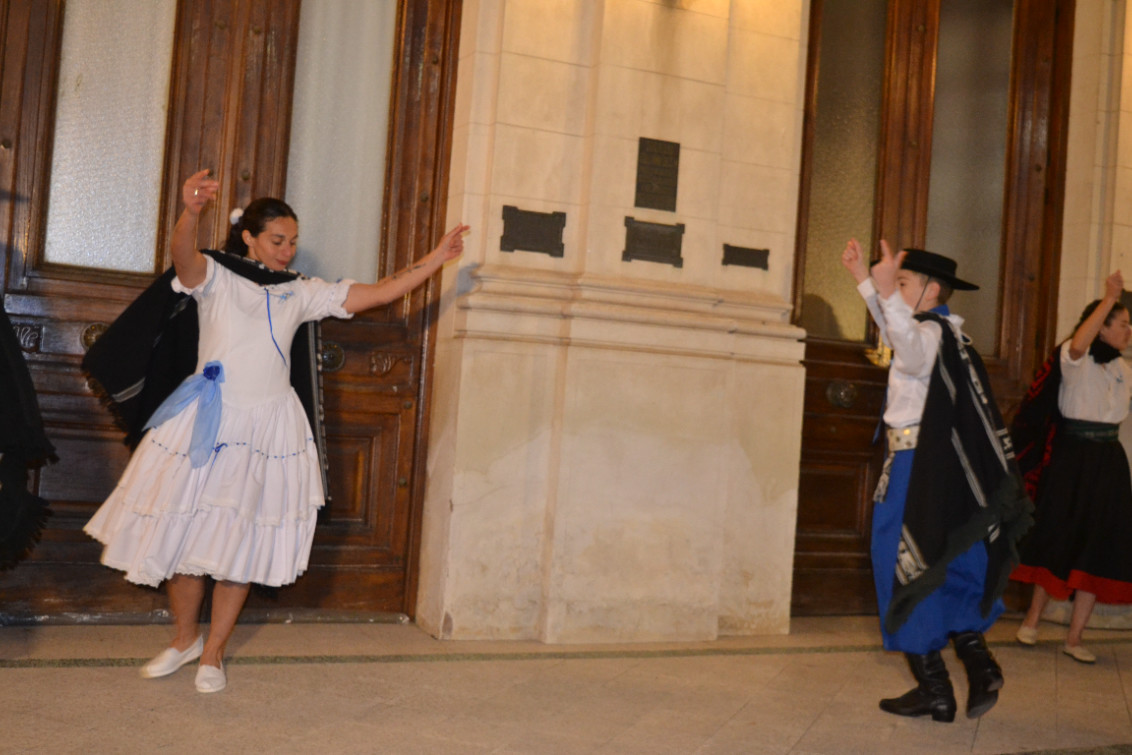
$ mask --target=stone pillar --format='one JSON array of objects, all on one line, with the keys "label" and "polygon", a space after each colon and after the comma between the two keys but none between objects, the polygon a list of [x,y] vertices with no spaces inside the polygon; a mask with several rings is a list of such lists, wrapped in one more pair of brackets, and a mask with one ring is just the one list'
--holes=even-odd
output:
[{"label": "stone pillar", "polygon": [[[538,638],[548,642],[706,640],[724,634],[788,632],[804,379],[802,332],[789,324],[803,93],[805,3],[689,2],[676,4],[649,0],[467,0],[464,9],[449,213],[475,226],[459,275],[447,275],[437,344],[417,621],[443,638]],[[641,137],[680,145],[675,210],[637,206],[638,154]],[[564,213],[560,256],[503,244],[507,206],[524,213]],[[679,265],[626,257],[627,220],[682,228]],[[751,250],[757,266],[723,265],[724,244]]]}]

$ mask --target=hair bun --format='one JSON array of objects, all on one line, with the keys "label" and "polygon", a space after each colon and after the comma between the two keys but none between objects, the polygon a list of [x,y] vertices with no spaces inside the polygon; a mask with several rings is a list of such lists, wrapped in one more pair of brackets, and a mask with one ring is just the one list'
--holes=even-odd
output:
[{"label": "hair bun", "polygon": [[245,211],[241,208],[237,207],[230,212],[229,218],[230,224],[234,226],[239,223]]}]

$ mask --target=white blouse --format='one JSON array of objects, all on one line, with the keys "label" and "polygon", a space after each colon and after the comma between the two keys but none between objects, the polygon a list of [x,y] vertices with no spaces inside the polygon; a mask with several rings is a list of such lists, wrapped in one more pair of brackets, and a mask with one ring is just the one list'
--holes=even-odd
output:
[{"label": "white blouse", "polygon": [[1059,409],[1065,417],[1075,419],[1114,424],[1120,424],[1129,414],[1129,405],[1131,400],[1132,370],[1123,358],[1117,358],[1105,364],[1098,364],[1088,352],[1076,360],[1071,359],[1068,340],[1060,348],[1060,362],[1062,377],[1059,393]]}]

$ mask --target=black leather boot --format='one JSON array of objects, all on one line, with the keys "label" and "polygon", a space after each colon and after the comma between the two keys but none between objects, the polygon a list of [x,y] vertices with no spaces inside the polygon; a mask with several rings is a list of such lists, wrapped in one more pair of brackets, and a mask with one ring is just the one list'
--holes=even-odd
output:
[{"label": "black leather boot", "polygon": [[880,709],[898,715],[911,717],[930,715],[934,721],[950,722],[954,720],[957,705],[947,670],[939,651],[934,651],[925,655],[904,654],[919,685],[901,697],[880,700]]},{"label": "black leather boot", "polygon": [[966,706],[966,716],[971,719],[977,718],[989,711],[998,701],[998,691],[1003,687],[1004,681],[1001,668],[986,645],[984,636],[978,632],[966,632],[954,635],[953,642],[957,655],[965,667],[969,685],[969,689]]}]

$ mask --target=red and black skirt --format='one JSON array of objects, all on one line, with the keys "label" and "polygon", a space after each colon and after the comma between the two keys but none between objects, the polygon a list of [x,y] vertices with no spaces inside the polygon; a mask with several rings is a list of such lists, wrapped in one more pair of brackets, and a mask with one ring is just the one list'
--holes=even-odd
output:
[{"label": "red and black skirt", "polygon": [[1055,599],[1066,600],[1076,589],[1094,593],[1101,604],[1132,604],[1132,496],[1132,479],[1126,454],[1117,436],[1118,426],[1064,419],[1054,439],[1049,465],[1042,475],[1036,496],[1035,525],[1020,544],[1021,563],[1012,574],[1012,579],[1040,585]]}]

